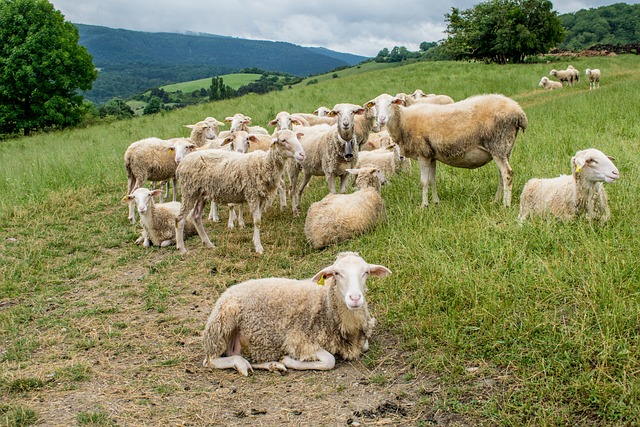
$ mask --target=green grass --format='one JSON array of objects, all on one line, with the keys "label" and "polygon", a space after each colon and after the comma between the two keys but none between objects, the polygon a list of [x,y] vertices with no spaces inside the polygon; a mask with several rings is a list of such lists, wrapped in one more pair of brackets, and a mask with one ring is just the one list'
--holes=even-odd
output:
[{"label": "green grass", "polygon": [[[175,92],[180,91],[184,93],[188,93],[205,88],[210,88],[212,79],[210,78],[201,79],[192,81],[173,84],[160,87],[167,92]],[[260,74],[240,73],[236,73],[219,76],[223,78],[225,84],[236,90],[242,86],[246,85],[259,79],[261,75]]]},{"label": "green grass", "polygon": [[[84,402],[77,407],[78,425],[135,424],[136,411],[122,401],[124,394],[153,425],[155,419],[186,421],[187,402],[221,398],[196,394],[210,386],[211,372],[194,370],[200,361],[199,334],[214,300],[227,286],[250,278],[271,276],[308,277],[332,261],[338,251],[358,250],[368,261],[388,266],[394,273],[384,280],[372,280],[368,299],[379,326],[372,340],[372,351],[362,358],[370,370],[386,362],[386,348],[375,341],[393,336],[410,362],[396,379],[391,372],[371,374],[368,380],[383,387],[425,376],[437,385],[417,402],[428,413],[456,414],[474,425],[562,426],[567,425],[632,425],[640,418],[640,277],[638,241],[640,194],[637,190],[640,159],[640,58],[631,55],[608,58],[576,58],[553,64],[553,68],[599,68],[604,72],[600,90],[590,92],[582,74],[580,85],[550,92],[537,88],[541,76],[549,74],[550,64],[494,66],[477,63],[438,62],[367,71],[289,89],[196,106],[156,116],[7,141],[0,144],[0,390],[2,417],[14,417],[19,408],[32,408],[37,398],[58,398],[72,387],[94,391],[98,385],[114,384],[105,398],[125,406],[112,417]],[[130,142],[153,135],[160,137],[189,136],[184,126],[210,116],[220,119],[241,111],[263,126],[280,111],[305,112],[340,102],[364,103],[381,93],[413,92],[416,88],[461,99],[479,93],[499,92],[518,100],[528,115],[529,127],[519,138],[510,160],[515,174],[512,208],[504,209],[492,203],[499,176],[493,163],[474,171],[438,166],[437,179],[441,204],[422,210],[418,168],[397,176],[383,190],[388,219],[371,233],[322,251],[313,251],[303,236],[304,218],[292,218],[290,211],[271,210],[262,220],[264,256],[254,255],[250,229],[227,231],[223,224],[205,224],[217,249],[205,251],[197,238],[188,240],[189,256],[183,257],[173,250],[134,246],[138,230],[126,222],[126,207],[119,202],[127,188],[122,156]],[[591,146],[613,156],[622,178],[607,188],[612,216],[604,227],[581,220],[569,224],[546,219],[517,224],[519,193],[527,179],[568,173],[571,154]],[[316,178],[302,197],[302,211],[326,193],[326,182]],[[61,384],[41,380],[53,372]],[[325,372],[307,379],[322,382]]]}]

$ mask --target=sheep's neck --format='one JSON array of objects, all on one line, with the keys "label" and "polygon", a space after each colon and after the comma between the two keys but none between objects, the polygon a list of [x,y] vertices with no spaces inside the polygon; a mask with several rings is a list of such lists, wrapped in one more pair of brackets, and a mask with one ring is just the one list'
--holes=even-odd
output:
[{"label": "sheep's neck", "polygon": [[573,176],[576,183],[576,210],[578,214],[582,214],[591,212],[596,213],[602,213],[598,211],[600,192],[603,191],[602,184],[601,182],[588,182],[581,173],[574,172]]}]

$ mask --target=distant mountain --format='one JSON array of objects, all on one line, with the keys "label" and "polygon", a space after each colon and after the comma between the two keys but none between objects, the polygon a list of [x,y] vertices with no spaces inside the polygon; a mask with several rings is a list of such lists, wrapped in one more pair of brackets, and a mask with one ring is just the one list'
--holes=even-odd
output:
[{"label": "distant mountain", "polygon": [[302,77],[327,72],[335,68],[352,65],[367,58],[318,48],[307,48],[290,43],[253,40],[199,33],[180,34],[172,33],[151,33],[80,24],[74,24],[79,28],[80,44],[86,46],[100,72],[92,90],[85,95],[88,99],[99,103],[115,97],[125,97],[167,84],[204,78],[254,67],[269,71],[283,72]]}]

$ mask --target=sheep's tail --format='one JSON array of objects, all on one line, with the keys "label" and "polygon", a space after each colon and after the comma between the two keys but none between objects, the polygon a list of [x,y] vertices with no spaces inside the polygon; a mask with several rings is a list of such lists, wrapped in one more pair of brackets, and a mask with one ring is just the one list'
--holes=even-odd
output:
[{"label": "sheep's tail", "polygon": [[227,300],[227,304],[222,304],[220,300],[216,304],[208,320],[203,333],[203,344],[205,355],[205,365],[210,358],[216,358],[220,356],[224,353],[228,355],[239,354],[239,340],[237,340],[237,335],[239,316],[239,311],[237,303]]},{"label": "sheep's tail", "polygon": [[522,134],[525,131],[528,125],[528,120],[526,115],[524,111],[521,109],[518,116],[516,127],[517,130],[522,130]]},{"label": "sheep's tail", "polygon": [[124,162],[125,160],[125,167],[127,175],[128,183],[128,193],[126,194],[131,194],[134,190],[135,185],[136,183],[136,179],[133,173],[132,169],[131,160],[131,156],[129,156],[125,155]]}]

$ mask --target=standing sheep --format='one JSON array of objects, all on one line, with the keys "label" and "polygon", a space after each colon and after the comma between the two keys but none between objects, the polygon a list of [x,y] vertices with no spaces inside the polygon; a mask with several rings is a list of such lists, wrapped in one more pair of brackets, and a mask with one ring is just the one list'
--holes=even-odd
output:
[{"label": "standing sheep", "polygon": [[548,78],[549,77],[543,76],[539,82],[539,86],[543,88],[548,90],[559,89],[563,88],[563,86],[561,82],[559,82],[553,81]]},{"label": "standing sheep", "polygon": [[386,267],[367,263],[356,252],[339,253],[334,264],[321,270],[311,280],[297,280],[282,278],[271,278],[251,280],[229,287],[218,299],[208,319],[203,335],[205,356],[203,365],[219,369],[233,368],[245,376],[254,369],[285,371],[289,369],[306,370],[331,370],[335,365],[335,354],[346,360],[352,360],[368,349],[368,341],[376,320],[370,316],[365,298],[367,276],[385,277],[392,272]]},{"label": "standing sheep", "polygon": [[564,220],[571,219],[584,215],[588,219],[597,219],[603,223],[609,219],[610,215],[606,193],[602,182],[611,183],[619,178],[619,171],[612,162],[613,159],[596,149],[591,148],[577,152],[570,162],[572,170],[572,175],[562,175],[556,178],[542,179],[535,178],[528,181],[524,187],[521,195],[519,219],[522,223],[529,215],[542,215],[547,213]]},{"label": "standing sheep", "polygon": [[590,90],[594,89],[599,88],[600,84],[601,72],[599,69],[588,69],[588,67],[585,71],[586,76],[588,77]]},{"label": "standing sheep", "polygon": [[380,194],[381,186],[387,182],[384,174],[376,165],[366,165],[356,169],[348,169],[347,171],[356,176],[356,185],[358,190],[350,194],[328,194],[321,200],[312,204],[309,208],[306,217],[304,231],[308,240],[314,248],[318,249],[350,239],[355,235],[364,233],[374,228],[378,223],[386,218],[384,202]]},{"label": "standing sheep", "polygon": [[[132,193],[124,196],[123,202],[134,202],[140,215],[140,222],[143,229],[141,237],[135,243],[143,243],[144,248],[153,245],[163,247],[167,247],[175,242],[175,220],[179,213],[181,205],[179,202],[172,202],[155,204],[153,198],[160,195],[163,190],[152,190],[142,187],[137,189]],[[189,236],[197,234],[193,221],[189,221],[185,229],[185,234]]]},{"label": "standing sheep", "polygon": [[567,82],[568,85],[573,85],[574,79],[574,72],[571,70],[560,70],[552,69],[549,74],[550,75],[555,77],[562,83]]},{"label": "standing sheep", "polygon": [[208,150],[198,151],[186,157],[177,168],[176,173],[182,193],[182,207],[176,222],[176,237],[177,247],[183,254],[187,252],[184,244],[183,231],[187,216],[191,212],[195,222],[197,231],[204,244],[210,248],[214,247],[207,235],[202,224],[202,215],[204,204],[208,201],[237,204],[247,202],[253,215],[254,232],[253,241],[256,252],[262,255],[263,249],[260,238],[261,214],[267,200],[273,196],[280,182],[286,158],[293,158],[299,162],[304,160],[305,155],[296,134],[286,129],[275,134],[272,145],[268,152],[260,151],[244,154],[222,150]]},{"label": "standing sheep", "polygon": [[495,198],[496,203],[503,195],[503,206],[510,206],[512,189],[513,175],[509,160],[519,129],[525,130],[527,126],[527,116],[517,102],[499,94],[477,95],[449,105],[417,104],[404,108],[403,101],[388,94],[383,94],[364,105],[377,107],[378,121],[381,126],[386,125],[394,142],[399,145],[403,154],[408,157],[417,159],[420,165],[422,188],[422,207],[428,206],[428,190],[431,185],[433,203],[439,202],[436,190],[436,160],[454,167],[473,169],[484,165],[493,159],[500,173],[500,178]]}]

